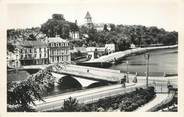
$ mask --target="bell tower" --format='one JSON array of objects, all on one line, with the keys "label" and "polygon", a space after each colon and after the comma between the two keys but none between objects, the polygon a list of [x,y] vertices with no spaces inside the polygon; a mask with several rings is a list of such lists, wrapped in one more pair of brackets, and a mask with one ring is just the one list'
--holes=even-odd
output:
[{"label": "bell tower", "polygon": [[89,12],[87,11],[85,18],[85,22],[87,27],[90,28],[94,27],[93,26],[92,18]]}]

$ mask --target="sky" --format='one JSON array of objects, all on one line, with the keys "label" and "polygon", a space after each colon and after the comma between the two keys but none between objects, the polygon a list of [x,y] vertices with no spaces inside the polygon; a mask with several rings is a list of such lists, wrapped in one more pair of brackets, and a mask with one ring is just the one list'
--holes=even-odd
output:
[{"label": "sky", "polygon": [[8,28],[27,28],[40,26],[48,20],[54,13],[63,14],[65,19],[68,21],[75,22],[73,21],[77,20],[79,25],[84,24],[85,22],[84,18],[88,10],[92,17],[93,23],[110,23],[128,25],[135,25],[156,26],[171,31],[178,30],[178,26],[177,22],[178,18],[178,3],[174,0],[146,0],[132,0],[127,1],[123,0],[74,0],[63,0],[59,2],[55,2],[49,3],[51,2],[37,3],[32,2],[22,3],[13,3],[9,2],[6,6],[7,12],[7,24]]}]

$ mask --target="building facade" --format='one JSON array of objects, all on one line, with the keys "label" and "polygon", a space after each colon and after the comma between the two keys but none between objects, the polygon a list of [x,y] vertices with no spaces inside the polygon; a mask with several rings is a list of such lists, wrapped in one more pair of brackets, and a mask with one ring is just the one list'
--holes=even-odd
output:
[{"label": "building facade", "polygon": [[10,68],[16,68],[21,67],[20,58],[20,54],[18,49],[16,48],[14,52],[7,51],[7,66]]},{"label": "building facade", "polygon": [[49,63],[56,63],[65,62],[70,63],[71,61],[70,49],[69,45],[69,41],[63,39],[58,36],[50,38],[47,39],[48,43],[49,55]]},{"label": "building facade", "polygon": [[105,44],[105,49],[107,50],[108,54],[115,52],[115,44]]},{"label": "building facade", "polygon": [[74,40],[76,40],[80,38],[79,35],[79,31],[70,31],[69,33],[69,37]]},{"label": "building facade", "polygon": [[26,65],[36,65],[47,64],[49,63],[48,56],[48,52],[47,43],[42,41],[24,41],[19,44],[20,58],[21,65],[25,66]]}]

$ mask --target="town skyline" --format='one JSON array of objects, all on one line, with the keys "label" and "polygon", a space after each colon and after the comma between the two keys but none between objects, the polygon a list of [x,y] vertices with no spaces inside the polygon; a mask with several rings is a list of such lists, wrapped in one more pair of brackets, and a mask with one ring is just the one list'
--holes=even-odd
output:
[{"label": "town skyline", "polygon": [[[137,25],[152,26],[156,26],[159,28],[163,28],[170,31],[176,30],[177,32],[178,28],[177,23],[177,18],[176,20],[178,9],[177,10],[178,5],[174,2],[173,1],[169,2],[144,2],[144,4],[139,3],[135,2],[124,2],[120,4],[110,1],[110,0],[103,5],[102,6],[102,2],[96,2],[97,4],[93,4],[96,3],[89,0],[88,2],[79,0],[78,2],[65,2],[57,4],[8,4],[7,7],[7,27],[10,28],[24,28],[39,27],[45,22],[49,19],[51,18],[52,14],[63,14],[65,19],[72,22],[78,21],[78,25],[80,25],[84,24],[85,20],[84,19],[86,12],[89,11],[92,17],[92,21],[95,23],[108,23],[128,25]],[[28,14],[30,15],[25,15]]]}]

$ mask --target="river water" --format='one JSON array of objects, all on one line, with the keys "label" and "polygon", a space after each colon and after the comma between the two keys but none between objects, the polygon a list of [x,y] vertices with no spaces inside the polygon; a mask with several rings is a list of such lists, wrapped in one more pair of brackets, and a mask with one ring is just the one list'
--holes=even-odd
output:
[{"label": "river water", "polygon": [[[177,74],[177,59],[178,53],[177,48],[172,48],[174,49],[165,49],[150,51],[149,67],[149,71],[151,76],[160,76],[164,74],[164,71],[166,74],[175,75]],[[144,54],[139,54],[141,55],[136,55],[127,57],[122,60],[120,64],[116,65],[114,65],[109,69],[121,70],[123,72],[127,72],[127,69],[129,73],[134,73],[138,72],[138,75],[145,75],[146,69],[146,60],[144,56]],[[128,60],[128,65],[127,63]]]}]

